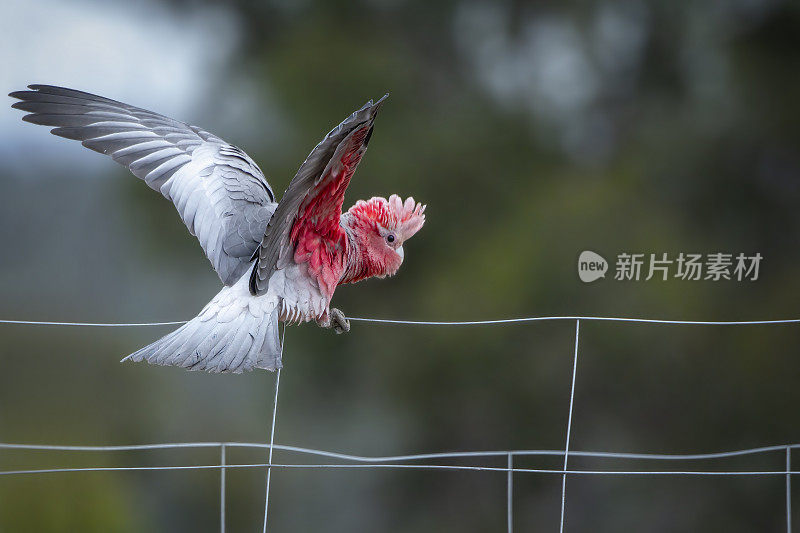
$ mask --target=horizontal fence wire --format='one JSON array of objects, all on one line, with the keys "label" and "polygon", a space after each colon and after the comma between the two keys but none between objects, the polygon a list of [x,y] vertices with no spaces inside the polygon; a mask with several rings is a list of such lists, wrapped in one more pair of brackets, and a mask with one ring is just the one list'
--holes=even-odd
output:
[{"label": "horizontal fence wire", "polygon": [[[438,452],[431,453],[384,456],[363,456],[289,445],[273,444],[275,450],[360,462],[396,462],[431,459],[475,457],[501,457],[510,454],[517,456],[563,456],[566,451],[553,449],[531,450],[522,449],[504,450]],[[270,443],[255,443],[216,441],[201,442],[171,443],[127,445],[107,445],[97,446],[0,443],[0,449],[40,451],[60,451],[83,452],[157,450],[185,448],[218,448],[222,446],[233,448],[270,449]],[[729,451],[693,454],[668,454],[592,451],[569,451],[569,455],[579,457],[670,461],[718,459],[766,453],[800,448],[800,444],[767,446]]]},{"label": "horizontal fence wire", "polygon": [[[528,317],[467,321],[422,321],[353,317],[347,317],[347,320],[355,322],[402,325],[439,326],[469,326],[525,323],[545,321],[601,321],[635,323],[667,324],[682,325],[712,325],[725,326],[748,325],[766,325],[793,324],[800,323],[800,318],[792,319],[759,320],[743,321],[705,321],[654,319],[625,317],[564,316],[540,316],[538,317]],[[188,321],[149,322],[137,323],[103,323],[81,322],[35,321],[0,319],[0,324],[59,326],[94,327],[136,327],[182,325]]]},{"label": "horizontal fence wire", "polygon": [[[146,467],[101,467],[2,471],[0,475],[9,475],[88,472],[149,471],[165,471],[252,468],[346,469],[447,470],[499,472],[508,473],[509,469],[504,467],[461,466],[447,465],[376,464],[299,464],[261,463],[239,464],[232,463],[224,465],[152,466]],[[660,476],[775,476],[798,475],[800,471],[771,470],[743,471],[648,471],[573,470],[514,468],[509,471],[515,473],[570,475],[641,476],[647,475]]]},{"label": "horizontal fence wire", "polygon": [[[407,464],[413,461],[437,459],[452,459],[497,457],[506,459],[510,456],[544,456],[565,457],[565,450],[521,450],[454,452],[443,452],[389,456],[363,456],[287,445],[273,444],[272,449],[303,455],[339,459],[350,463],[273,463],[185,465],[114,467],[61,468],[0,471],[0,476],[45,473],[107,471],[174,470],[248,468],[359,468],[458,470],[569,475],[705,475],[709,476],[730,475],[750,476],[755,475],[795,475],[799,473],[788,468],[777,468],[773,470],[741,470],[725,471],[703,470],[579,470],[522,468],[510,465],[497,467],[473,465]],[[215,448],[229,450],[233,448],[256,449],[270,449],[270,443],[214,442],[175,443],[109,446],[72,446],[0,443],[0,449],[27,451],[110,452],[198,448]],[[721,452],[694,454],[664,454],[593,451],[568,451],[569,456],[589,458],[667,461],[688,461],[711,460],[779,452],[786,454],[788,450],[800,448],[800,444],[789,444]]]},{"label": "horizontal fence wire", "polygon": [[[513,473],[560,475],[562,482],[560,531],[564,531],[566,476],[786,476],[786,516],[787,532],[792,533],[791,476],[800,473],[791,469],[791,449],[800,448],[800,444],[788,444],[712,453],[674,454],[576,451],[569,449],[577,367],[580,321],[707,326],[784,325],[800,323],[800,318],[786,319],[738,321],[711,321],[677,320],[621,317],[567,316],[542,316],[471,321],[426,321],[349,317],[349,321],[376,324],[420,326],[473,326],[515,324],[551,321],[576,321],[576,328],[567,432],[565,450],[518,450],[451,452],[371,457],[293,446],[274,444],[275,420],[280,372],[277,374],[270,443],[201,442],[109,446],[76,446],[0,443],[0,449],[38,451],[99,452],[199,448],[219,448],[220,464],[151,466],[26,469],[0,471],[0,478],[5,476],[76,472],[185,470],[220,470],[220,531],[225,531],[225,472],[229,469],[267,468],[263,532],[267,532],[270,474],[272,468],[339,469],[434,470],[502,472],[507,476],[507,532],[513,531]],[[785,468],[770,470],[584,470],[567,469],[569,456],[607,459],[649,460],[662,462],[712,460],[778,452],[785,454]],[[181,325],[187,321],[127,323],[55,322],[0,319],[0,324],[40,326],[127,327]],[[232,448],[269,449],[268,463],[235,464],[227,462],[226,451]],[[563,469],[522,468],[514,466],[513,456],[554,456],[563,458]],[[440,459],[460,459],[477,457],[504,457],[506,465],[500,466],[433,464],[415,462]],[[273,450],[338,460],[344,462],[310,464],[273,462]]]}]

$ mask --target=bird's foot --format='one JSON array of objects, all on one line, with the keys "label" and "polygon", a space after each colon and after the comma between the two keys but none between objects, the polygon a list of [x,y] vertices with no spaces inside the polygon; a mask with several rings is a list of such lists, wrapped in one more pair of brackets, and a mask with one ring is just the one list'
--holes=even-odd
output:
[{"label": "bird's foot", "polygon": [[330,308],[330,323],[329,327],[333,328],[336,334],[346,333],[350,331],[350,322],[346,318],[344,314],[341,310],[334,308]]}]

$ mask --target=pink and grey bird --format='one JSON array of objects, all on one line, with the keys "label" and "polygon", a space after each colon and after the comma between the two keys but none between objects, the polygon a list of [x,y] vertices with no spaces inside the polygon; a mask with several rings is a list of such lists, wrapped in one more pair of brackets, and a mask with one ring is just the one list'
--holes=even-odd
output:
[{"label": "pink and grey bird", "polygon": [[386,97],[364,105],[326,135],[304,161],[279,202],[258,165],[242,150],[199,128],[153,112],[85,92],[47,85],[30,85],[29,90],[9,94],[19,100],[12,107],[29,112],[22,120],[52,127],[52,134],[81,141],[86,147],[109,156],[172,202],[192,235],[196,236],[224,286],[196,317],[173,332],[123,359],[214,372],[241,372],[258,368],[273,370],[282,367],[278,321],[293,323],[312,321],[340,332],[350,330],[343,312],[329,306],[337,285],[396,274],[404,258],[403,244],[425,224],[424,207],[410,198],[404,201],[396,195],[360,200],[343,214],[344,193],[369,143],[376,115]]}]

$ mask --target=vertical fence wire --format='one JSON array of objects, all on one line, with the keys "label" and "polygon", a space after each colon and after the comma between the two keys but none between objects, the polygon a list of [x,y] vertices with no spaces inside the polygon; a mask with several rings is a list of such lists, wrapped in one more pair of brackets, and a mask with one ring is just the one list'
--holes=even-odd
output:
[{"label": "vertical fence wire", "polygon": [[787,445],[786,449],[786,510],[787,514],[786,518],[787,526],[787,533],[792,533],[792,522],[791,487],[791,445]]},{"label": "vertical fence wire", "polygon": [[270,487],[273,454],[274,436],[278,397],[281,369],[277,369],[276,377],[275,396],[274,401],[272,423],[269,451],[267,471],[265,495],[265,500],[263,526],[263,533],[266,533],[267,529],[267,523]]},{"label": "vertical fence wire", "polygon": [[[273,405],[273,411],[270,436],[270,440],[268,461],[266,481],[263,527],[262,532],[266,533],[267,529],[268,510],[271,474],[273,457],[274,441],[275,429],[278,401],[279,388],[281,372],[281,368],[278,368],[276,374],[275,389],[275,393]],[[282,358],[285,335],[286,325],[284,322],[281,340],[280,363],[282,364]]]},{"label": "vertical fence wire", "polygon": [[574,352],[572,377],[568,420],[564,453],[564,458],[562,480],[561,505],[560,528],[560,533],[564,531],[565,512],[566,490],[566,485],[569,449],[573,411],[578,354],[580,320],[576,320]]},{"label": "vertical fence wire", "polygon": [[507,474],[507,529],[508,533],[513,533],[513,453],[508,453],[507,458],[508,473]]},{"label": "vertical fence wire", "polygon": [[225,504],[226,496],[226,445],[222,442],[220,445],[220,464],[222,467],[220,470],[220,532],[225,533],[225,512],[226,502]]}]

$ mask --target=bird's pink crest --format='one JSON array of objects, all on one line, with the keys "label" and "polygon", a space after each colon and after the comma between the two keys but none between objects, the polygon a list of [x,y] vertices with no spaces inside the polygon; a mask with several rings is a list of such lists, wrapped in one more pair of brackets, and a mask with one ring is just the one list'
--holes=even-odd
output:
[{"label": "bird's pink crest", "polygon": [[398,195],[394,194],[387,199],[382,197],[373,197],[366,201],[360,200],[348,211],[353,215],[362,220],[372,222],[397,233],[401,242],[406,240],[415,234],[423,225],[425,221],[424,213],[426,205],[416,203],[412,196],[403,201]]}]

